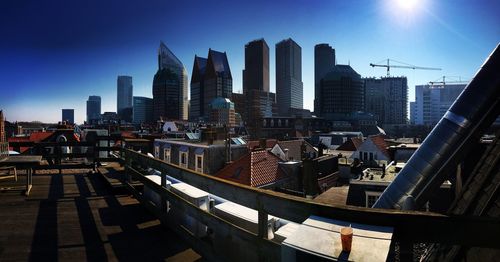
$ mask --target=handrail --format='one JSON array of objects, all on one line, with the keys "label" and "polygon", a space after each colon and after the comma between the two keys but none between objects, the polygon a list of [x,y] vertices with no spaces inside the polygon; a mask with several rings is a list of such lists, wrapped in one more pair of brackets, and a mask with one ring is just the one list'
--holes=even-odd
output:
[{"label": "handrail", "polygon": [[[128,149],[122,149],[122,154],[126,167],[134,168],[136,166],[149,167],[161,171],[163,176],[169,175],[195,187],[231,201],[259,211],[259,217],[269,214],[294,222],[301,223],[311,215],[318,215],[328,218],[373,225],[394,227],[393,239],[397,241],[445,243],[475,246],[500,248],[500,242],[492,240],[497,238],[500,233],[500,220],[491,218],[464,216],[448,216],[440,214],[427,212],[378,209],[351,206],[329,205],[314,202],[310,200],[272,191],[250,187],[176,166]],[[263,218],[259,223],[259,229],[264,227],[260,222],[265,223]],[[477,235],[478,230],[483,233]]]}]

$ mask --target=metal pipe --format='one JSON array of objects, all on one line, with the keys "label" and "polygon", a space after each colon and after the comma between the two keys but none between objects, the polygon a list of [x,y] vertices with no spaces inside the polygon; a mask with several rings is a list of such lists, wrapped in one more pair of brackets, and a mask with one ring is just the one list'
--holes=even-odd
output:
[{"label": "metal pipe", "polygon": [[500,112],[499,100],[500,92],[500,43],[490,55],[471,81],[462,92],[457,99],[431,132],[394,180],[386,189],[375,203],[373,208],[412,209],[418,209],[426,203],[432,194],[437,191],[448,175],[456,167],[477,140],[483,131],[489,127],[498,116]]}]

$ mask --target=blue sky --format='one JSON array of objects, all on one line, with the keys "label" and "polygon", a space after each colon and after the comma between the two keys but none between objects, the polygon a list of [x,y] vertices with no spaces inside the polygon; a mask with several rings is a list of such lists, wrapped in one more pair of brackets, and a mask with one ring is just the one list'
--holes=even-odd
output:
[{"label": "blue sky", "polygon": [[318,43],[330,43],[336,50],[338,64],[349,64],[363,76],[385,76],[384,68],[373,68],[368,65],[389,58],[420,66],[441,67],[443,71],[434,71],[394,69],[392,75],[407,75],[410,89],[409,101],[414,100],[414,85],[436,80],[442,76],[460,76],[464,79],[470,79],[500,40],[500,1],[473,0],[415,0],[415,6],[407,8],[399,0],[311,1],[95,1],[49,0],[45,1],[1,1],[0,6],[0,109],[4,109],[8,120],[56,122],[61,119],[61,108],[74,108],[76,121],[80,124],[85,118],[85,104],[89,95],[101,95],[103,111],[116,111],[116,76],[121,75],[133,75],[134,95],[152,97],[152,80],[157,68],[156,51],[162,39],[184,64],[190,79],[194,55],[206,56],[209,48],[227,52],[233,76],[233,92],[242,91],[241,73],[244,66],[244,45],[251,40],[264,37],[270,47],[271,91],[275,90],[274,66],[275,43],[291,36],[302,48],[304,95],[304,107],[312,110],[314,95],[314,45]]}]

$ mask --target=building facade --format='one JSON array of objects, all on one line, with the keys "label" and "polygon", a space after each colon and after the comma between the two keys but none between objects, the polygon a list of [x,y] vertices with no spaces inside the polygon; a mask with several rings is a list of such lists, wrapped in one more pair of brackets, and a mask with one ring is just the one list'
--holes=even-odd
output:
[{"label": "building facade", "polygon": [[349,65],[336,65],[329,73],[324,76],[320,82],[319,95],[319,109],[316,113],[317,115],[330,120],[344,120],[354,112],[360,111],[364,111],[364,95],[363,82],[360,75]]},{"label": "building facade", "polygon": [[220,97],[213,100],[210,105],[210,115],[209,120],[210,122],[220,126],[225,125],[229,127],[233,127],[236,125],[235,116],[235,112],[234,103],[227,98]]},{"label": "building facade", "polygon": [[97,123],[99,120],[101,116],[101,97],[99,96],[89,96],[88,100],[87,101],[87,108],[86,106],[87,112],[87,122],[90,124]]},{"label": "building facade", "polygon": [[303,109],[303,86],[302,79],[301,56],[301,47],[290,38],[276,44],[276,96],[277,100],[278,114],[285,116],[289,115],[290,108],[296,108]]},{"label": "building facade", "polygon": [[[209,112],[210,103],[216,98],[222,97],[223,98],[231,98],[232,92],[232,76],[227,57],[227,54],[224,52],[220,52],[210,49],[209,50],[207,61],[207,65],[204,77],[203,107],[204,112]],[[206,118],[206,113],[204,115]]]},{"label": "building facade", "polygon": [[0,143],[6,142],[7,140],[6,141],[5,125],[5,121],[4,117],[3,112],[4,111],[0,110]]},{"label": "building facade", "polygon": [[187,120],[188,116],[188,101],[187,90],[188,86],[187,81],[187,72],[180,60],[171,52],[163,42],[161,42],[158,53],[158,70],[154,77],[153,84],[153,118],[155,121],[160,119],[169,120]]},{"label": "building facade", "polygon": [[315,87],[314,111],[319,113],[321,105],[318,103],[321,101],[320,96],[320,84],[321,80],[326,74],[330,72],[335,65],[335,50],[329,45],[325,43],[321,44],[315,45],[314,56]]},{"label": "building facade", "polygon": [[249,42],[245,46],[245,68],[243,71],[243,90],[247,91],[252,90],[257,90],[262,91],[269,92],[269,47],[264,39],[260,39]]},{"label": "building facade", "polygon": [[365,112],[374,114],[378,123],[390,125],[399,124],[406,124],[408,121],[408,111],[407,107],[408,103],[408,92],[407,77],[384,77],[382,78],[364,78],[364,90]]},{"label": "building facade", "polygon": [[148,123],[152,123],[153,121],[153,99],[151,98],[134,96],[133,99],[133,123],[139,125],[139,124]]},{"label": "building facade", "polygon": [[121,119],[127,122],[132,122],[132,112],[133,100],[132,102],[133,91],[132,76],[117,76],[117,113]]},{"label": "building facade", "polygon": [[69,124],[74,124],[74,109],[62,109],[62,120],[60,121],[64,122],[64,121],[68,123]]},{"label": "building facade", "polygon": [[199,57],[195,55],[191,79],[191,87],[190,112],[189,116],[190,120],[195,122],[200,120],[200,116],[201,117],[205,115],[203,108],[204,102],[204,81],[205,73],[207,62],[206,58]]},{"label": "building facade", "polygon": [[417,85],[415,88],[415,102],[412,107],[411,116],[414,118],[410,121],[417,125],[435,125],[442,117],[461,93],[466,86],[466,84],[446,84],[442,85]]}]

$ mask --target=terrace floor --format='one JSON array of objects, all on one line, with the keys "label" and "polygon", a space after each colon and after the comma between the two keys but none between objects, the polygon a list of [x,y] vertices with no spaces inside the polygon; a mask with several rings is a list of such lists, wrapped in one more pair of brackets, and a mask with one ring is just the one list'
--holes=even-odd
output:
[{"label": "terrace floor", "polygon": [[[0,190],[0,261],[157,261],[161,260],[172,261],[193,261],[202,259],[189,246],[140,205],[138,201],[125,193],[114,193],[103,181],[102,177],[96,174],[89,174],[84,170],[64,170],[62,175],[55,171],[38,171],[33,177],[33,188],[29,197],[24,196],[22,190],[14,191]],[[0,179],[0,188],[24,185],[25,176],[21,174],[17,183],[12,179]]]}]

